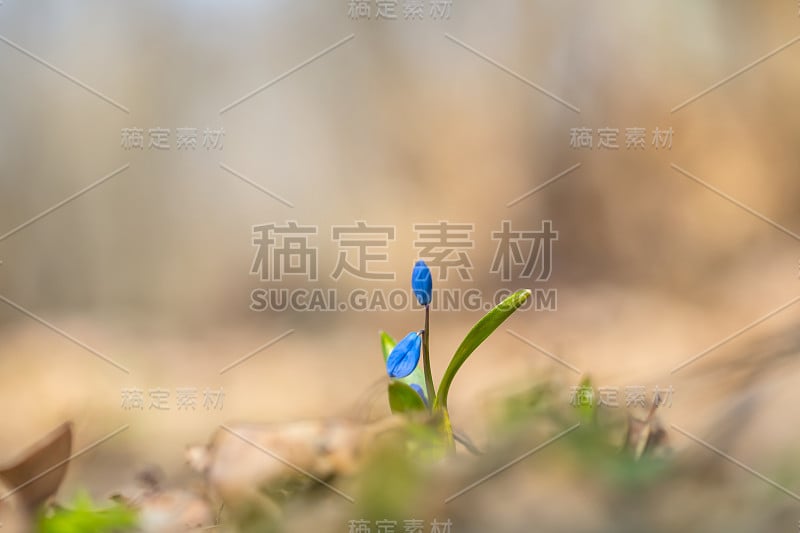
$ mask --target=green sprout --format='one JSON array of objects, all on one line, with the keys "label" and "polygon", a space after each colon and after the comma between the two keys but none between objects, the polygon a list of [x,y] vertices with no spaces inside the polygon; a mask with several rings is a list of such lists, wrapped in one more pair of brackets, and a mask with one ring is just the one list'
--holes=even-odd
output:
[{"label": "green sprout", "polygon": [[97,508],[88,494],[82,492],[77,494],[71,507],[53,507],[38,513],[36,532],[41,533],[120,533],[136,531],[137,521],[137,515],[134,510],[120,503],[115,503],[107,508]]}]

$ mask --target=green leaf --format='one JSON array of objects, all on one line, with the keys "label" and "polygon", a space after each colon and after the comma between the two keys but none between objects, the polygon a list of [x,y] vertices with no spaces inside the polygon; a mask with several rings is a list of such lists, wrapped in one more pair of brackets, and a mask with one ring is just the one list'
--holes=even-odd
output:
[{"label": "green leaf", "polygon": [[425,411],[426,407],[420,395],[409,385],[399,380],[393,380],[389,383],[388,390],[390,407],[393,413],[398,414],[417,411]]},{"label": "green leaf", "polygon": [[595,423],[597,414],[596,411],[597,400],[594,396],[594,392],[591,379],[589,376],[585,376],[581,381],[577,391],[577,408],[582,422],[587,423]]},{"label": "green leaf", "polygon": [[[422,357],[414,371],[408,376],[407,376],[398,380],[409,385],[414,384],[418,384],[424,391],[426,387],[424,373],[422,366]],[[396,343],[394,339],[390,335],[383,331],[379,331],[384,363],[385,363]]]},{"label": "green leaf", "polygon": [[42,533],[118,533],[137,530],[136,524],[137,520],[136,513],[133,509],[118,503],[106,508],[97,508],[86,492],[80,492],[75,498],[73,508],[58,508],[40,511],[37,522],[37,532]]},{"label": "green leaf", "polygon": [[450,386],[457,372],[474,350],[503,322],[520,307],[531,295],[531,290],[525,289],[513,293],[491,310],[474,325],[457,349],[448,366],[442,378],[439,388],[439,392],[434,405],[434,409],[440,407],[447,408],[447,398]]},{"label": "green leaf", "polygon": [[386,362],[392,350],[396,344],[395,340],[388,334],[384,330],[379,332],[382,350],[383,355],[384,363]]}]

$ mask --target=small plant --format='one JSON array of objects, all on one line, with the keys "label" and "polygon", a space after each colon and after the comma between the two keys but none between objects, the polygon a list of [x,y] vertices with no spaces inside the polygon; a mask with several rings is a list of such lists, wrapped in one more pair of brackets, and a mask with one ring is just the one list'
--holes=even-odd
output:
[{"label": "small plant", "polygon": [[62,507],[55,507],[39,512],[36,531],[40,533],[119,533],[136,531],[137,515],[134,510],[120,503],[115,503],[105,508],[97,508],[87,493],[79,493],[70,508]]},{"label": "small plant", "polygon": [[422,330],[409,332],[400,342],[395,343],[394,339],[385,332],[381,332],[381,342],[388,375],[391,379],[388,388],[389,403],[393,413],[427,412],[439,421],[442,435],[450,448],[454,445],[453,434],[449,420],[447,399],[452,382],[461,367],[475,350],[496,328],[525,303],[530,296],[530,290],[520,290],[510,295],[492,309],[472,327],[455,352],[439,384],[438,391],[434,386],[430,363],[430,306],[432,299],[432,278],[430,270],[424,261],[420,260],[414,264],[411,282],[412,290],[418,302],[424,309],[424,326]]}]

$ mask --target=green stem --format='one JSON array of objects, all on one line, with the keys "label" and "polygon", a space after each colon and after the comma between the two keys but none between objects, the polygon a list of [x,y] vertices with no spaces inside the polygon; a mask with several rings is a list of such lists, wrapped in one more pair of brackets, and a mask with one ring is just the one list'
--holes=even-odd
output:
[{"label": "green stem", "polygon": [[430,330],[429,321],[430,309],[430,305],[425,305],[425,323],[423,333],[423,362],[427,396],[428,396],[428,404],[432,407],[436,399],[430,363],[429,342]]}]

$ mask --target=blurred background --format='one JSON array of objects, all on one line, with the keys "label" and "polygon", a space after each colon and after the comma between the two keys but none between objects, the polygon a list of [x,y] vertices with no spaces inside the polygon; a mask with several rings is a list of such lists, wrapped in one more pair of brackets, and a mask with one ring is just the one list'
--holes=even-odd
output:
[{"label": "blurred background", "polygon": [[[276,421],[359,413],[384,372],[376,332],[381,328],[398,337],[422,325],[419,311],[252,311],[251,292],[257,288],[407,289],[411,266],[420,253],[414,225],[444,221],[473,224],[470,280],[433,278],[437,287],[494,291],[527,287],[557,290],[557,309],[523,311],[506,326],[581,372],[559,364],[501,328],[476,354],[456,380],[450,402],[454,422],[481,443],[490,438],[484,416],[489,398],[530,384],[553,380],[568,403],[570,388],[586,373],[600,386],[674,386],[673,403],[662,418],[709,440],[732,404],[746,394],[759,395],[758,407],[729,442],[714,442],[752,468],[772,478],[797,451],[798,330],[800,282],[800,105],[800,9],[795,1],[617,2],[424,2],[421,16],[400,0],[393,20],[374,2],[28,2],[5,0],[0,5],[0,398],[0,464],[63,420],[75,420],[78,450],[122,427],[127,429],[73,463],[63,491],[86,487],[99,496],[128,481],[142,465],[159,464],[172,479],[189,478],[182,456],[186,444],[206,441],[219,424],[233,420]],[[315,227],[319,278],[262,279],[251,272],[256,255],[253,226],[292,222]],[[557,232],[550,280],[502,279],[490,269],[498,244],[490,237],[506,219],[519,230],[536,230],[548,219]],[[397,274],[392,282],[332,276],[341,250],[330,231],[359,222],[396,228],[375,270]],[[440,376],[457,344],[481,312],[463,309],[433,314],[433,371]],[[169,410],[126,409],[123,399],[128,389],[171,391]],[[196,409],[176,408],[177,389],[197,389]],[[775,490],[730,463],[735,483]],[[169,129],[169,149],[150,147],[150,129]],[[180,128],[196,128],[196,147],[178,147],[176,136]],[[617,148],[600,147],[598,129],[618,129]],[[203,407],[204,390],[224,391],[223,406]],[[626,148],[626,131],[644,127],[644,145]],[[574,134],[591,128],[592,147],[575,145]],[[672,132],[667,146],[652,142],[655,129]],[[796,510],[787,528],[800,519],[798,501],[775,492]],[[130,145],[131,129],[142,129],[144,146]],[[698,448],[677,433],[674,448]],[[219,143],[205,146],[204,131],[219,135]],[[382,388],[373,403],[386,409]],[[675,368],[699,354],[701,358],[673,373]]]}]

